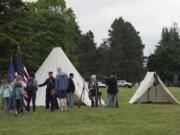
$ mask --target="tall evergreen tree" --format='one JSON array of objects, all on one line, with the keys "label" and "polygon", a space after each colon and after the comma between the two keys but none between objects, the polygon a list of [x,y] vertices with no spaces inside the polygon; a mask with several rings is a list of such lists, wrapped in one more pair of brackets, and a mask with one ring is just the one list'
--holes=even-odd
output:
[{"label": "tall evergreen tree", "polygon": [[98,78],[102,80],[101,81],[105,80],[110,73],[109,73],[108,69],[110,61],[109,60],[109,54],[110,46],[108,40],[104,40],[102,44],[97,48],[97,60],[96,58],[97,70],[98,71],[97,74]]},{"label": "tall evergreen tree", "polygon": [[87,78],[92,74],[96,73],[97,69],[96,60],[97,59],[96,54],[96,43],[94,41],[94,36],[92,32],[90,31],[85,34],[82,34],[79,39],[78,42],[77,48],[78,62],[78,67],[77,67],[80,73],[86,78]]},{"label": "tall evergreen tree", "polygon": [[155,51],[155,53],[150,56],[149,55],[147,66],[149,70],[157,71],[159,75],[164,79],[162,80],[170,81],[172,82],[174,77],[180,75],[180,40],[178,27],[175,23],[170,29],[166,28],[163,28],[162,30],[161,39]]},{"label": "tall evergreen tree", "polygon": [[123,79],[135,82],[138,81],[140,81],[143,70],[143,59],[144,59],[143,55],[143,51],[144,45],[143,45],[140,37],[139,34],[131,24],[131,23],[124,21],[123,18],[117,18],[119,19],[115,19],[111,26],[111,30],[110,28],[109,33],[110,55],[109,53],[110,60],[109,67],[110,71],[108,72],[113,72],[119,75],[119,79]]}]

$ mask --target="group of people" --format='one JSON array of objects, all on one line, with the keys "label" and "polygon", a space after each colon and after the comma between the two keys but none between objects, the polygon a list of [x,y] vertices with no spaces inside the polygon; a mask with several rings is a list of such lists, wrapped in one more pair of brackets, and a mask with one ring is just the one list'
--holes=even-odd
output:
[{"label": "group of people", "polygon": [[[63,72],[62,68],[58,68],[57,70],[58,74],[57,74],[55,79],[53,76],[53,72],[48,73],[49,77],[46,79],[44,83],[38,85],[38,83],[34,76],[35,75],[30,75],[29,79],[27,81],[25,91],[24,90],[25,85],[23,80],[21,76],[19,75],[16,76],[14,81],[12,84],[8,84],[7,80],[3,79],[1,82],[0,93],[2,96],[3,109],[8,115],[10,109],[12,97],[15,97],[16,107],[16,111],[15,116],[23,114],[24,99],[25,100],[27,101],[26,108],[25,106],[26,111],[30,111],[30,103],[32,100],[32,104],[33,112],[37,111],[36,110],[36,93],[38,89],[38,87],[42,87],[46,86],[45,108],[50,111],[57,111],[55,110],[66,111],[68,108],[68,106],[72,108],[75,104],[75,98],[74,94],[75,90],[75,85],[73,79],[75,74],[71,73],[70,72],[69,76],[65,73]],[[113,107],[118,107],[118,97],[117,95],[118,91],[117,80],[115,76],[114,75],[110,75],[110,77],[107,82],[108,88],[107,93],[106,106],[108,107],[112,106]],[[89,98],[91,101],[91,106],[93,107],[97,107],[102,106],[101,99],[101,92],[99,91],[98,82],[96,79],[96,75],[91,75],[91,76],[90,80],[88,84],[89,92]],[[59,98],[59,103],[58,101]]]},{"label": "group of people", "polygon": [[[112,106],[113,108],[118,107],[118,88],[117,79],[115,75],[111,74],[109,78],[108,80],[107,78],[107,86],[108,86],[107,90],[106,107],[108,107]],[[96,79],[96,75],[91,75],[90,81],[89,81],[88,85],[89,91],[89,95],[91,102],[91,106],[94,107],[102,106],[101,97],[102,93],[99,90],[98,81]]]},{"label": "group of people", "polygon": [[9,114],[9,110],[11,106],[12,97],[15,97],[16,107],[16,113],[15,115],[24,113],[23,112],[23,104],[24,88],[24,84],[22,80],[22,77],[18,75],[15,79],[13,83],[11,84],[9,84],[7,83],[7,79],[3,79],[1,82],[1,85],[0,92],[2,96],[3,109],[5,112],[5,113]]},{"label": "group of people", "polygon": [[[52,111],[58,110],[62,111],[66,111],[67,109],[67,105],[69,105],[69,107],[73,107],[75,103],[74,100],[74,95],[75,87],[73,79],[74,76],[72,72],[71,74],[70,72],[69,77],[62,71],[62,68],[57,68],[58,73],[54,79],[53,74],[53,72],[49,72],[49,78],[45,80],[46,81],[42,84],[38,85],[38,83],[34,76],[35,75],[30,75],[29,79],[27,80],[26,87],[24,82],[21,76],[19,75],[16,76],[13,83],[9,84],[8,85],[7,79],[3,79],[1,82],[0,93],[2,95],[2,99],[3,109],[7,115],[8,114],[11,107],[12,101],[12,97],[15,97],[16,111],[15,116],[24,114],[23,113],[23,109],[25,105],[25,107],[26,111],[30,112],[30,104],[32,100],[32,104],[33,112],[37,111],[36,110],[36,103],[35,105],[36,99],[36,93],[39,87],[47,86],[46,91],[46,102],[45,100],[46,108],[47,110]],[[57,98],[59,98],[59,104],[57,99]],[[24,104],[26,101],[26,105]],[[25,88],[26,90],[23,89]]]},{"label": "group of people", "polygon": [[[46,91],[45,107],[49,110],[50,108],[50,111],[53,111],[57,109],[60,109],[60,111],[66,111],[67,109],[67,105],[72,108],[73,107],[74,107],[75,102],[74,95],[75,89],[75,85],[73,80],[74,76],[74,74],[72,73],[69,74],[69,79],[67,75],[67,74],[62,71],[62,68],[59,68],[57,69],[58,73],[56,76],[56,78],[53,77],[53,72],[49,72],[49,78],[46,79],[44,83],[40,84],[39,87],[47,86]],[[59,105],[58,102],[57,97],[58,99],[59,97]]]}]

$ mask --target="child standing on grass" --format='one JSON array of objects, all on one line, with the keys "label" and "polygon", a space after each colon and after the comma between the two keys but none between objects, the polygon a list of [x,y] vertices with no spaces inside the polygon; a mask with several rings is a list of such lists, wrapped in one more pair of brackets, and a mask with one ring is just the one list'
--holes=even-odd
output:
[{"label": "child standing on grass", "polygon": [[22,114],[23,112],[23,99],[24,91],[24,87],[22,79],[22,77],[18,75],[16,78],[16,79],[13,85],[13,93],[15,94],[16,98],[16,111],[15,115],[17,116],[18,114]]},{"label": "child standing on grass", "polygon": [[3,101],[3,109],[7,115],[8,113],[9,115],[10,105],[11,97],[12,91],[13,91],[11,86],[8,84],[6,79],[2,80],[2,85],[0,89],[0,94],[2,95]]}]

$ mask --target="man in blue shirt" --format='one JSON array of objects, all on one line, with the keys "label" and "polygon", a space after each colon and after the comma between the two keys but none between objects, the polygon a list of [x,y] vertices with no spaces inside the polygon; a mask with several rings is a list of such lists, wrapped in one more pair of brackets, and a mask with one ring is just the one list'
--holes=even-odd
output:
[{"label": "man in blue shirt", "polygon": [[66,101],[67,97],[67,91],[69,83],[69,80],[67,74],[62,71],[62,68],[59,68],[57,69],[58,73],[56,77],[55,86],[56,92],[57,90],[58,97],[60,101],[60,111],[66,111],[67,109],[67,99]]}]

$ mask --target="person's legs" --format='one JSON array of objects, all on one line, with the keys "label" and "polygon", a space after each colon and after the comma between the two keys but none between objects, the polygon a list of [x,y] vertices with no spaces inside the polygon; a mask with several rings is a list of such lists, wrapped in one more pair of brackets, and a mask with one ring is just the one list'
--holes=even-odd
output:
[{"label": "person's legs", "polygon": [[59,106],[57,97],[55,97],[54,101],[55,109],[59,109]]},{"label": "person's legs", "polygon": [[30,93],[28,93],[28,97],[27,106],[27,111],[30,111],[30,104],[32,96],[32,94]]},{"label": "person's legs", "polygon": [[54,104],[53,99],[53,95],[51,95],[50,102],[51,106],[50,104],[50,111],[54,111]]},{"label": "person's legs", "polygon": [[16,113],[17,115],[20,111],[19,112],[20,108],[20,99],[16,99]]},{"label": "person's legs", "polygon": [[4,110],[4,98],[2,98],[2,110]]},{"label": "person's legs", "polygon": [[63,98],[63,110],[67,110],[67,99],[65,98]]},{"label": "person's legs", "polygon": [[15,109],[16,107],[16,96],[14,94],[12,97],[11,95],[11,99],[10,103],[11,101],[10,105],[10,109]]},{"label": "person's legs", "polygon": [[23,96],[21,96],[20,101],[20,113],[23,113]]},{"label": "person's legs", "polygon": [[98,102],[100,107],[102,107],[101,96],[98,96]]},{"label": "person's legs", "polygon": [[118,92],[116,95],[116,108],[120,107],[119,106],[118,97]]},{"label": "person's legs", "polygon": [[73,107],[74,107],[75,101],[74,97],[74,93],[70,93],[70,106]]},{"label": "person's legs", "polygon": [[98,96],[95,96],[95,106],[98,107]]},{"label": "person's legs", "polygon": [[95,107],[95,96],[92,96],[91,99],[91,106],[94,107]]},{"label": "person's legs", "polygon": [[63,97],[63,91],[59,91],[58,93],[59,101],[59,105],[60,111],[63,111],[63,106],[64,102]]},{"label": "person's legs", "polygon": [[63,110],[67,110],[67,91],[65,89],[63,92]]},{"label": "person's legs", "polygon": [[6,114],[9,112],[7,112],[8,110],[8,98],[3,98],[4,102],[3,100],[3,109]]},{"label": "person's legs", "polygon": [[112,97],[112,106],[113,108],[116,107],[116,102],[117,104],[116,98],[116,94],[113,94]]},{"label": "person's legs", "polygon": [[50,93],[46,91],[46,101],[45,99],[46,105],[46,109],[49,109],[50,99]]},{"label": "person's legs", "polygon": [[9,114],[10,107],[11,101],[11,97],[8,97],[7,100],[7,113]]},{"label": "person's legs", "polygon": [[110,107],[110,105],[112,101],[112,95],[111,94],[107,94],[106,103],[106,107]]},{"label": "person's legs", "polygon": [[33,111],[34,113],[36,108],[35,102],[36,100],[36,93],[33,93],[32,98]]},{"label": "person's legs", "polygon": [[63,111],[63,98],[60,98],[59,105],[60,111]]},{"label": "person's legs", "polygon": [[70,93],[67,93],[67,103],[70,108],[71,106],[71,104]]}]

